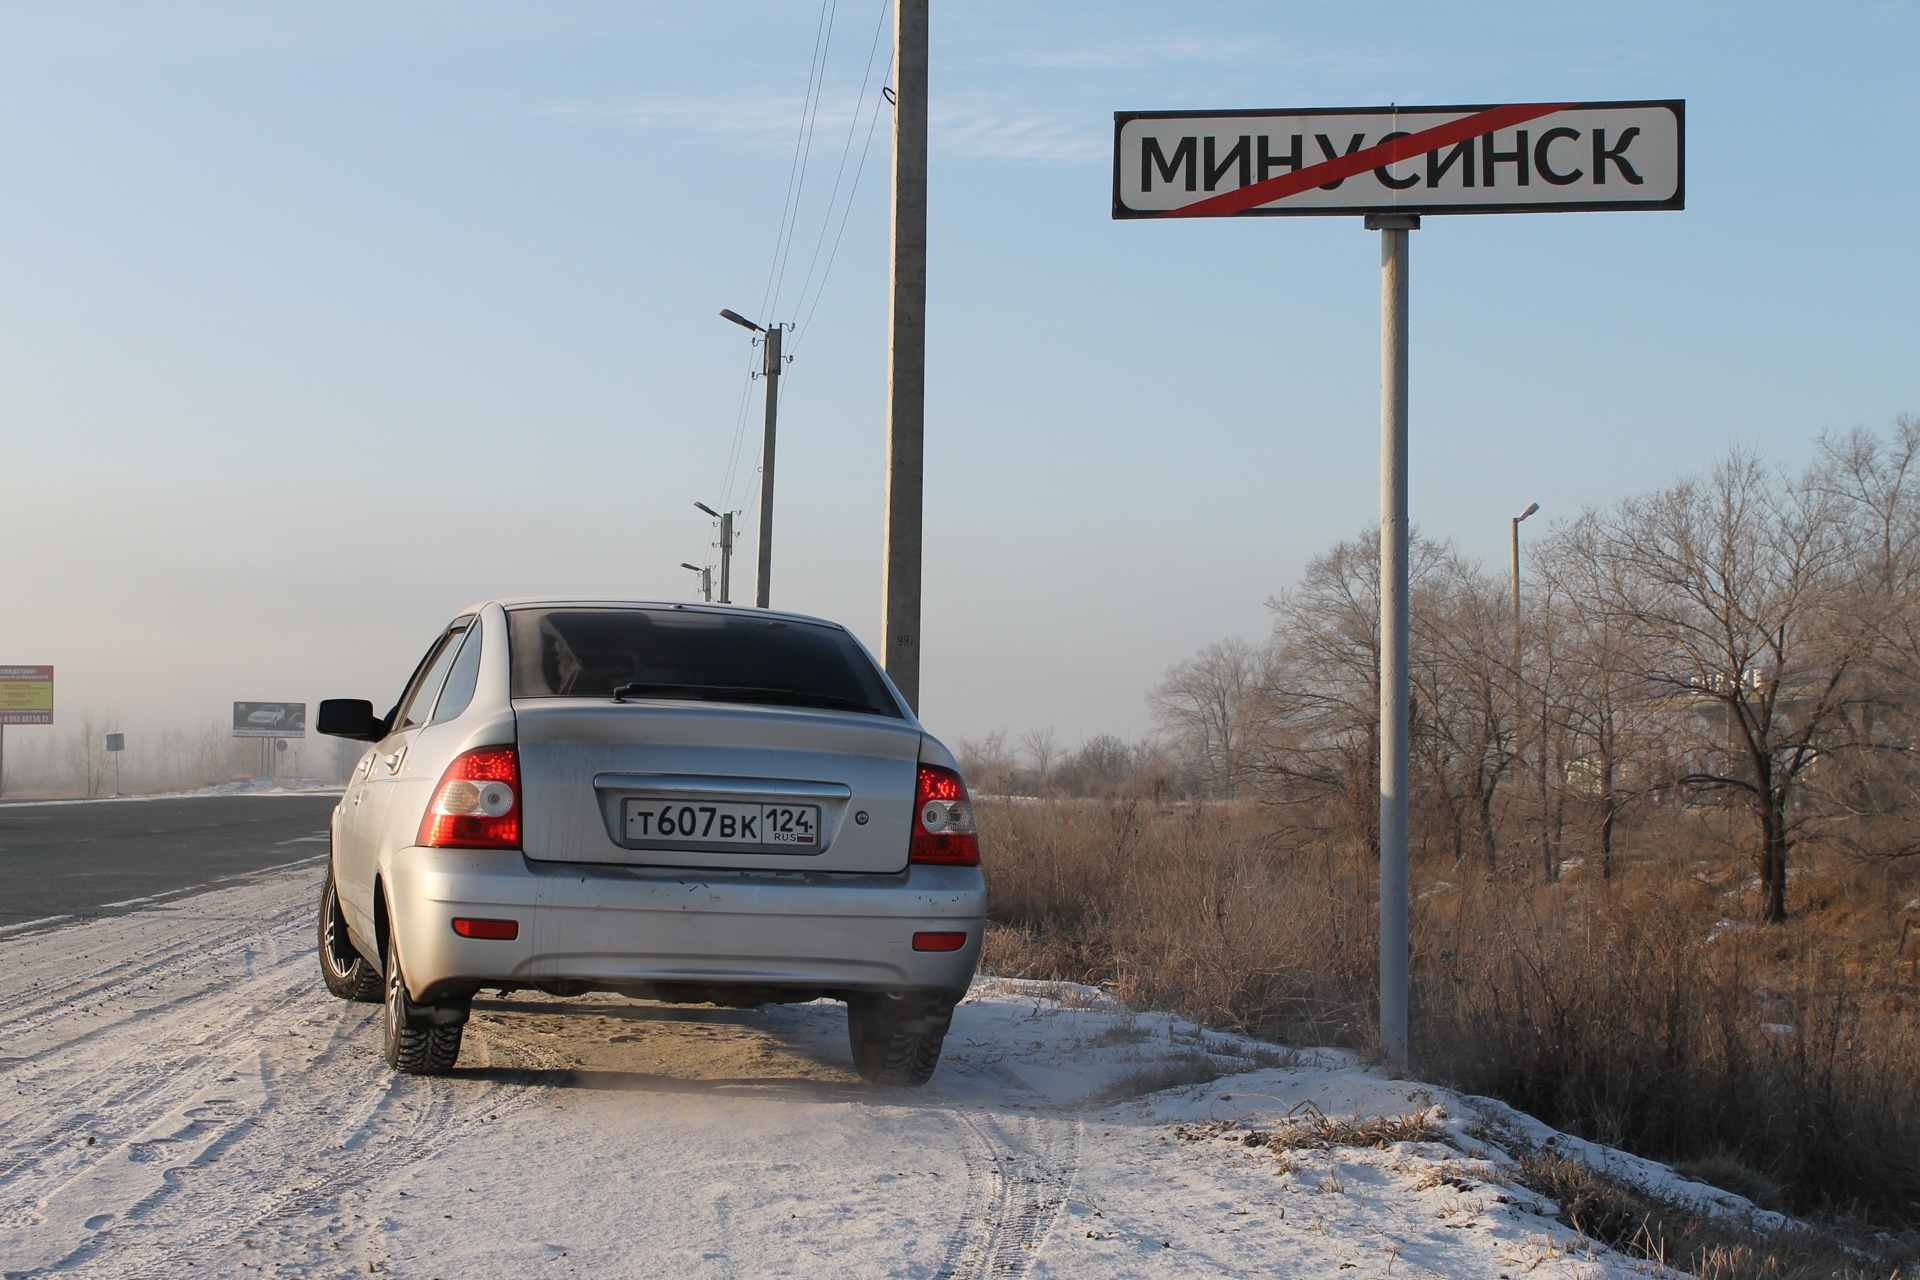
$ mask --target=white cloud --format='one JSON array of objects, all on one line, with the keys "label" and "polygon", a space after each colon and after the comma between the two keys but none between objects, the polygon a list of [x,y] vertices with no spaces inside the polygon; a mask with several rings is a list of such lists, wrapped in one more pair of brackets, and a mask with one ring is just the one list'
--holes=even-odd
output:
[{"label": "white cloud", "polygon": [[[637,130],[711,134],[739,139],[753,146],[777,150],[791,148],[801,128],[805,100],[799,95],[737,95],[661,99],[625,104],[551,104],[534,108],[535,115],[564,123],[623,127]],[[822,102],[811,123],[816,148],[828,140],[843,143],[854,112],[854,100],[850,97],[844,100]]]},{"label": "white cloud", "polygon": [[[798,96],[668,97],[625,104],[552,104],[535,108],[535,115],[562,123],[723,137],[754,149],[790,150],[801,126],[802,98]],[[962,101],[935,105],[929,114],[930,146],[937,152],[1038,162],[1076,162],[1103,158],[1109,150],[1109,117],[1098,113],[1083,119],[1064,114]],[[815,154],[843,147],[855,106],[852,96],[822,104],[813,122]],[[865,136],[869,108],[861,109],[853,147],[857,153]],[[884,134],[876,136],[876,152],[884,146]]]},{"label": "white cloud", "polygon": [[1110,153],[1111,116],[1102,115],[1081,119],[1037,112],[1000,111],[962,106],[931,109],[929,123],[930,149],[977,157],[1042,162],[1077,162],[1103,159]]},{"label": "white cloud", "polygon": [[1274,52],[1276,42],[1268,36],[1215,37],[1201,36],[1181,36],[1157,40],[1112,41],[1051,49],[1029,49],[1014,52],[1009,60],[1019,65],[1051,68],[1100,70],[1113,69],[1135,69],[1183,63],[1243,63],[1263,60]]}]

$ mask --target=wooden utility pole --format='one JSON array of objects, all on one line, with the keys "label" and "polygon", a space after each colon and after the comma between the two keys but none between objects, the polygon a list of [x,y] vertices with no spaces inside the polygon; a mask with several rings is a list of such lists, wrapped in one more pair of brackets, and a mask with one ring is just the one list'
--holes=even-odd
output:
[{"label": "wooden utility pole", "polygon": [[920,705],[926,284],[928,0],[897,0],[895,45],[890,328],[888,383],[887,494],[883,580],[884,662],[887,673],[917,715]]}]

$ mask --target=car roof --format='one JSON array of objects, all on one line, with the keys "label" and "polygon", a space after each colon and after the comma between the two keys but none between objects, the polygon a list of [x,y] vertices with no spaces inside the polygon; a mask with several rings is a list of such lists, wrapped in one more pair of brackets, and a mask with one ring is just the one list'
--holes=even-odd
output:
[{"label": "car roof", "polygon": [[607,608],[662,609],[740,617],[777,618],[848,630],[844,624],[812,615],[739,605],[590,596],[529,596],[506,598],[479,602],[459,611],[459,616],[477,613],[492,603],[510,611],[531,608]]}]

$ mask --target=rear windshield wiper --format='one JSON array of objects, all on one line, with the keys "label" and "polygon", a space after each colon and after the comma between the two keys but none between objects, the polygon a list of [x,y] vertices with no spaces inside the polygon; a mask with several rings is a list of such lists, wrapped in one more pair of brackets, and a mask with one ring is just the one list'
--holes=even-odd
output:
[{"label": "rear windshield wiper", "polygon": [[695,700],[806,706],[853,711],[868,714],[891,714],[888,710],[865,702],[829,694],[765,687],[674,684],[670,683],[630,683],[617,687],[612,694],[614,702],[623,702],[630,697],[659,697]]}]

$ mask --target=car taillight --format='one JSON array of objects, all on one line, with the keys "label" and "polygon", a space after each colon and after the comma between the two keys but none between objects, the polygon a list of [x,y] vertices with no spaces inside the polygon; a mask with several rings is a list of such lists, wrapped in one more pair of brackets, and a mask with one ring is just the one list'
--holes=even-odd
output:
[{"label": "car taillight", "polygon": [[463,938],[494,940],[517,940],[519,926],[517,920],[505,919],[456,917],[452,919],[452,931]]},{"label": "car taillight", "polygon": [[921,764],[918,770],[913,827],[910,845],[910,862],[919,863],[977,866],[980,860],[977,835],[968,792],[959,774],[943,767]]},{"label": "car taillight", "polygon": [[516,750],[511,746],[481,748],[462,753],[446,770],[423,816],[415,844],[426,847],[479,848],[516,848],[520,842],[519,776]]}]

